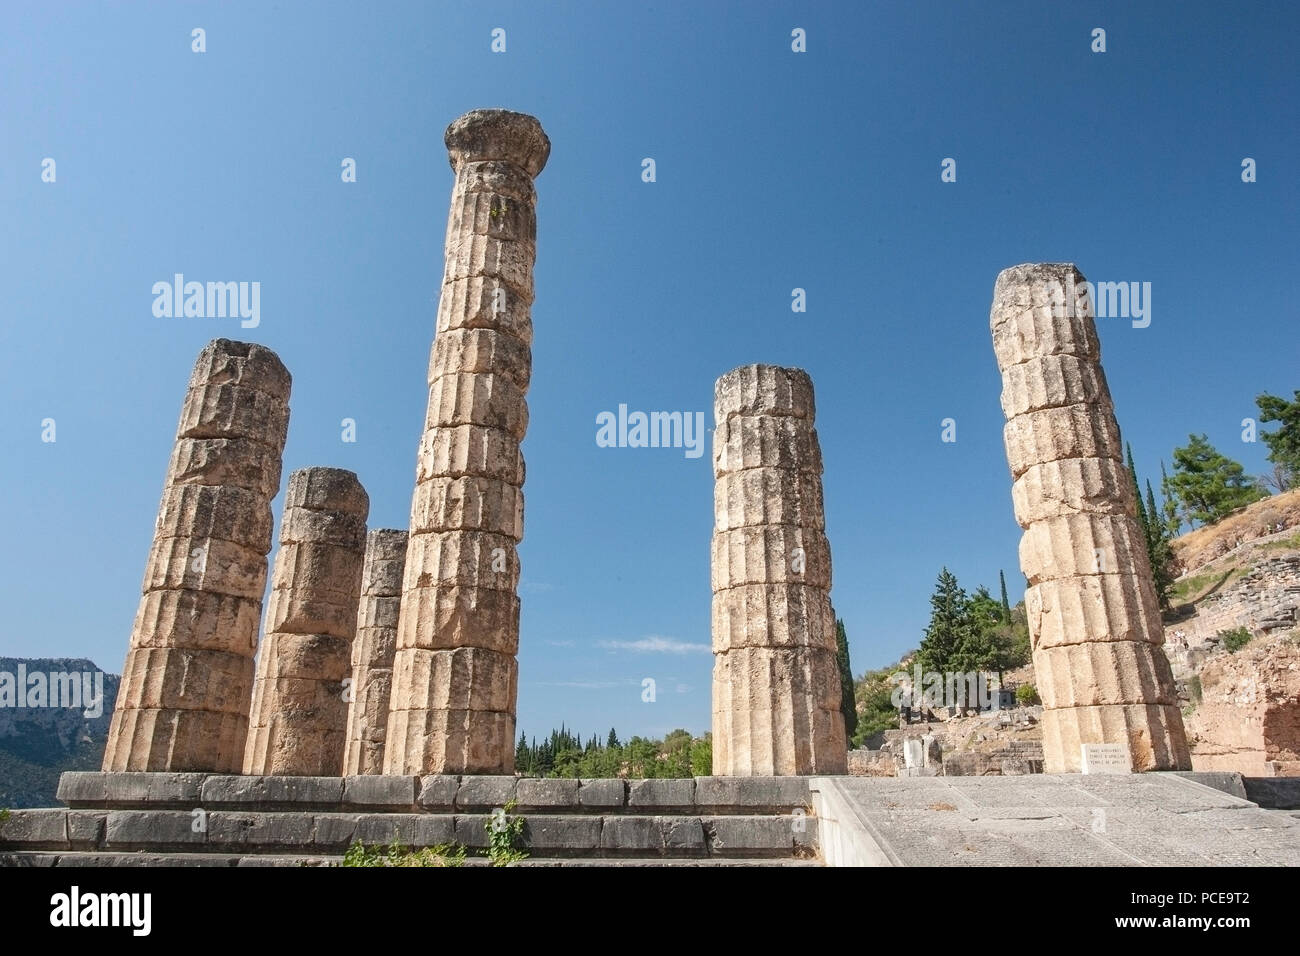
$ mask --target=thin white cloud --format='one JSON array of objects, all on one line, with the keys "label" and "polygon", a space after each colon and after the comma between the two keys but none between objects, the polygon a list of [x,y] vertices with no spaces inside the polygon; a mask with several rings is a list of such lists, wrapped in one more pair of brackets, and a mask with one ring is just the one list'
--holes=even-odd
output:
[{"label": "thin white cloud", "polygon": [[640,653],[658,653],[682,655],[693,653],[708,653],[712,650],[708,644],[695,644],[672,638],[652,635],[642,639],[630,641],[604,640],[598,642],[598,646],[613,650],[624,650]]},{"label": "thin white cloud", "polygon": [[548,640],[544,642],[550,646],[563,647],[574,647],[576,643],[572,640]]}]

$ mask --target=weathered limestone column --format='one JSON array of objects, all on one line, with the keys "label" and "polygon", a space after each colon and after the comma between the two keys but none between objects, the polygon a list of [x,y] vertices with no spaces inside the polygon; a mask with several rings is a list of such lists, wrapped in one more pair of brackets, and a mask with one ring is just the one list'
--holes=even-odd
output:
[{"label": "weathered limestone column", "polygon": [[408,536],[407,530],[371,530],[367,536],[356,631],[352,646],[352,694],[348,712],[348,733],[343,769],[345,775],[382,773],[394,659]]},{"label": "weathered limestone column", "polygon": [[1020,546],[1020,564],[1030,583],[1026,599],[1037,686],[1044,704],[1043,743],[1046,772],[1079,772],[1082,743],[1127,744],[1135,770],[1191,769],[1190,758],[1170,667],[1163,651],[1162,622],[1112,402],[1100,363],[1100,348],[1085,280],[1072,264],[1025,264],[1002,271],[996,282],[991,313],[992,340],[1003,380],[1004,440],[1012,476],[1015,517],[1025,531]]},{"label": "weathered limestone column", "polygon": [[244,774],[321,775],[338,776],[341,772],[347,729],[347,705],[343,682],[351,673],[352,642],[356,629],[369,500],[355,473],[337,468],[313,467],[292,472],[288,483],[279,547],[275,560],[263,642],[259,655],[243,769]]},{"label": "weathered limestone column", "polygon": [[513,772],[519,608],[517,543],[522,539],[524,463],[519,447],[528,423],[525,399],[531,368],[533,277],[536,225],[534,180],[548,160],[550,144],[536,118],[503,110],[476,110],[452,122],[444,136],[455,178],[448,224],[443,285],[430,366],[428,410],[418,460],[384,760],[385,774]]},{"label": "weathered limestone column", "polygon": [[835,627],[829,596],[831,580],[830,551],[824,530],[821,453],[815,429],[813,385],[804,370],[749,364],[720,377],[715,386],[715,527],[712,544],[713,633],[713,773],[732,776],[838,774],[847,773],[847,752],[836,651]]},{"label": "weathered limestone column", "polygon": [[203,349],[191,374],[167,476],[103,763],[104,771],[194,771],[237,772],[241,762],[272,528],[271,501],[278,489],[289,414],[290,375],[275,353],[261,346],[217,338]]}]

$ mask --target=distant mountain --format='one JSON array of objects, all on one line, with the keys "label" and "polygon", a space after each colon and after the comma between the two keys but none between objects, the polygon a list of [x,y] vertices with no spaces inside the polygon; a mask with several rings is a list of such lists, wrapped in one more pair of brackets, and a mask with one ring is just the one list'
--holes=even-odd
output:
[{"label": "distant mountain", "polygon": [[98,770],[101,765],[108,729],[120,682],[119,675],[105,673],[90,660],[59,658],[25,659],[0,657],[0,808],[59,806],[56,796],[59,775],[66,770]]}]

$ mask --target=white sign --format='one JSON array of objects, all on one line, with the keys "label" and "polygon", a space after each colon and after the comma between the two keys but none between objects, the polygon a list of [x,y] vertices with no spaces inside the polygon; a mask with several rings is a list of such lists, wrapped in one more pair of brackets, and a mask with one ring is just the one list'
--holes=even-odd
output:
[{"label": "white sign", "polygon": [[1083,774],[1125,774],[1132,773],[1130,754],[1127,745],[1121,744],[1093,743],[1082,743],[1081,748],[1082,753],[1081,770]]}]

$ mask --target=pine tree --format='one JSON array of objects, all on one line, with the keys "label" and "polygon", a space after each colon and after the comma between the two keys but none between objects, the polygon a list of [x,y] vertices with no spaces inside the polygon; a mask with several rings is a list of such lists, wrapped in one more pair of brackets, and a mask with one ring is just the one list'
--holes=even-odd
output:
[{"label": "pine tree", "polygon": [[837,661],[841,686],[841,709],[844,719],[846,740],[851,740],[856,732],[858,721],[854,693],[854,685],[845,626],[842,620],[836,618]]},{"label": "pine tree", "polygon": [[611,749],[617,749],[621,746],[614,728],[611,728],[607,739],[606,746]]},{"label": "pine tree", "polygon": [[1000,570],[999,575],[1001,594],[1001,601],[1003,612],[1003,623],[1008,625],[1011,621],[1011,611],[1009,603],[1004,573]]},{"label": "pine tree", "polygon": [[1206,435],[1189,435],[1189,445],[1173,450],[1175,475],[1168,479],[1165,494],[1177,500],[1177,516],[1193,527],[1196,521],[1204,525],[1213,524],[1235,510],[1267,496],[1266,492],[1256,486],[1245,474],[1241,464],[1223,455],[1214,448]]},{"label": "pine tree", "polygon": [[1271,480],[1281,492],[1293,488],[1300,475],[1300,390],[1295,390],[1295,401],[1289,402],[1283,398],[1266,393],[1257,396],[1256,403],[1259,409],[1261,422],[1278,422],[1281,426],[1273,432],[1261,432],[1260,436],[1270,449],[1268,460],[1274,463],[1275,469]]},{"label": "pine tree", "polygon": [[918,659],[925,672],[947,673],[967,670],[963,666],[967,641],[971,630],[968,612],[968,597],[958,584],[957,580],[945,566],[941,571],[930,601],[932,608],[931,617],[918,651]]}]

